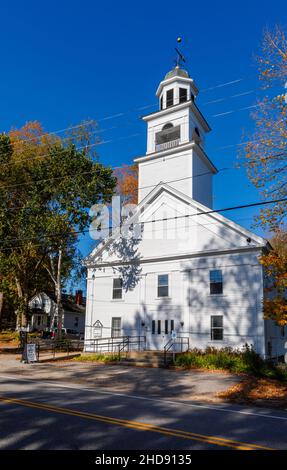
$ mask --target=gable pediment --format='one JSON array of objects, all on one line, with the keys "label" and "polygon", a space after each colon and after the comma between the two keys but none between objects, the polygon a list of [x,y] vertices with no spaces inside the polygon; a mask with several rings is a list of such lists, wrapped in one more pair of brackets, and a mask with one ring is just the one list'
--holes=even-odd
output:
[{"label": "gable pediment", "polygon": [[[139,261],[155,256],[162,257],[169,254],[174,256],[192,253],[227,250],[233,250],[251,247],[262,247],[266,245],[265,240],[226,218],[161,182],[138,206],[135,214],[127,220],[120,231],[99,245],[86,260],[86,264],[102,263],[135,260]],[[136,227],[144,227],[141,236],[133,236]]]}]

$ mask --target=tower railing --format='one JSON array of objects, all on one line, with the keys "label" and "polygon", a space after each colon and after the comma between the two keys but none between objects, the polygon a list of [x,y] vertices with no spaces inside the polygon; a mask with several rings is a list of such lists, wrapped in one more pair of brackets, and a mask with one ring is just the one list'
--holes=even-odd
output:
[{"label": "tower railing", "polygon": [[156,144],[155,149],[157,151],[161,151],[176,147],[180,144],[180,139],[177,139],[170,141],[159,144]]}]

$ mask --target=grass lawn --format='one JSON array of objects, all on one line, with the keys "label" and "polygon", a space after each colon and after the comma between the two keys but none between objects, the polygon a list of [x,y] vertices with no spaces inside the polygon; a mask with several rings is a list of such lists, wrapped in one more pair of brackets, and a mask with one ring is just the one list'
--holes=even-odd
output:
[{"label": "grass lawn", "polygon": [[73,358],[73,361],[82,362],[99,362],[104,363],[115,362],[119,360],[119,359],[118,355],[112,354],[86,354]]}]

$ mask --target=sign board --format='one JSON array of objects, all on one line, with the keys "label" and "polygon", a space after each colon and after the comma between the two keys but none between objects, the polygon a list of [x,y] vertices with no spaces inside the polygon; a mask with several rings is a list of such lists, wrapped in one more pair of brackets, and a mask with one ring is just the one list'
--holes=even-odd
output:
[{"label": "sign board", "polygon": [[103,326],[101,322],[98,319],[94,324],[93,326],[94,330],[94,338],[97,338],[102,337],[102,330]]},{"label": "sign board", "polygon": [[36,345],[37,344],[31,343],[25,345],[24,356],[25,361],[29,363],[33,362],[37,362]]},{"label": "sign board", "polygon": [[176,331],[172,330],[171,333],[171,339],[175,340],[177,338],[177,334]]}]

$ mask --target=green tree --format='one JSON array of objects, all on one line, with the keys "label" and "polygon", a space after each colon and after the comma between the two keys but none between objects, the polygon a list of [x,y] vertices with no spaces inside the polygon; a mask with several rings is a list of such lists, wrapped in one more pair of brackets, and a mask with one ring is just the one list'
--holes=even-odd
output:
[{"label": "green tree", "polygon": [[90,220],[88,209],[94,204],[110,202],[116,183],[111,168],[104,167],[90,155],[88,146],[92,147],[91,141],[79,151],[68,136],[64,139],[45,134],[39,123],[29,123],[19,130],[13,130],[8,136],[2,135],[0,139],[0,163],[3,171],[0,177],[0,262],[1,272],[11,275],[17,291],[18,309],[18,318],[25,324],[28,302],[35,289],[42,289],[43,284],[54,286],[59,314],[59,321],[61,325],[61,291],[64,281],[75,267],[74,258],[79,234],[89,226]]}]

